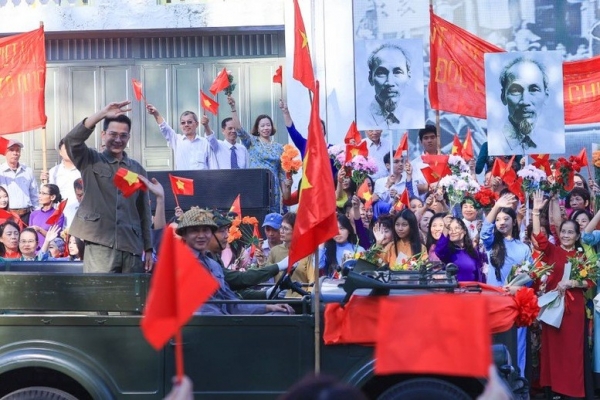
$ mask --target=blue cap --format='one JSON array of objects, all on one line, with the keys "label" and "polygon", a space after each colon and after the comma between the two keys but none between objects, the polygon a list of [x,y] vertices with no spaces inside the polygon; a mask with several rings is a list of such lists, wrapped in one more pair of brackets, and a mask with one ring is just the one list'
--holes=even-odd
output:
[{"label": "blue cap", "polygon": [[271,227],[275,229],[280,229],[282,222],[283,217],[281,214],[275,213],[271,213],[267,215],[266,216],[264,220],[263,227],[267,226]]}]

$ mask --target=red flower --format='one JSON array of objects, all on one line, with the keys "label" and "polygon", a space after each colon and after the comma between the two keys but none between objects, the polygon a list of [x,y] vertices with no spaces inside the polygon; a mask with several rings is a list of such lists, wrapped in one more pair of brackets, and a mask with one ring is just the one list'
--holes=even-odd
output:
[{"label": "red flower", "polygon": [[519,327],[525,327],[530,325],[534,322],[538,315],[540,310],[538,303],[538,301],[533,289],[524,287],[519,290],[514,296],[514,298],[518,312],[518,316],[515,320],[515,324]]}]

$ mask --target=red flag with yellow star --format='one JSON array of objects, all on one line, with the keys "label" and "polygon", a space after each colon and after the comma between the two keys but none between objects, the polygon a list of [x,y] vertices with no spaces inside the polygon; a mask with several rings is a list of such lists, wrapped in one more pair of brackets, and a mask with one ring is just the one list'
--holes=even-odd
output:
[{"label": "red flag with yellow star", "polygon": [[[451,173],[448,163],[449,155],[433,155],[425,154],[421,156],[423,161],[428,165],[431,171],[431,176],[436,179],[434,182]],[[422,171],[426,169],[425,167]]]},{"label": "red flag with yellow star", "polygon": [[455,134],[453,140],[453,144],[451,150],[451,154],[454,155],[462,155],[463,148],[462,143],[461,143],[457,134]]},{"label": "red flag with yellow star", "polygon": [[219,73],[213,82],[209,90],[213,95],[215,95],[230,86],[229,77],[225,67]]},{"label": "red flag with yellow star", "polygon": [[124,168],[119,168],[116,173],[113,181],[116,187],[122,192],[124,197],[129,197],[134,194],[137,190],[141,189],[146,190],[146,186],[143,182],[139,180],[138,174]]},{"label": "red flag with yellow star", "polygon": [[212,99],[207,95],[204,92],[200,91],[201,103],[201,107],[206,110],[216,115],[218,111],[219,103]]},{"label": "red flag with yellow star", "polygon": [[550,154],[533,154],[529,156],[533,159],[533,161],[532,165],[544,171],[547,175],[548,176],[552,175],[552,170],[549,161]]},{"label": "red flag with yellow star", "polygon": [[353,121],[350,126],[348,130],[344,139],[344,144],[356,145],[360,144],[362,140],[362,138],[357,128],[355,121]]},{"label": "red flag with yellow star", "polygon": [[[317,80],[315,88],[308,133],[305,156],[303,160],[303,177],[301,183],[299,204],[289,254],[289,271],[294,263],[311,254],[317,249],[319,245],[336,236],[339,232],[336,214],[335,191],[330,171],[330,163],[319,114],[319,84]],[[316,208],[315,204],[320,204]]]},{"label": "red flag with yellow star", "polygon": [[372,196],[373,196],[369,188],[368,183],[366,178],[357,190],[356,195],[361,199],[365,200],[365,208],[370,208],[372,205]]},{"label": "red flag with yellow star", "polygon": [[315,81],[311,57],[310,55],[307,35],[299,5],[297,0],[294,0],[294,19],[295,23],[294,30],[295,43],[294,48],[293,73],[293,78],[301,82],[305,87],[314,92],[315,90]]},{"label": "red flag with yellow star", "polygon": [[399,145],[394,155],[394,159],[401,158],[404,151],[406,151],[408,155],[408,132],[405,132],[402,137],[400,141]]},{"label": "red flag with yellow star", "polygon": [[346,158],[345,162],[347,163],[351,161],[354,157],[358,155],[362,155],[364,158],[368,157],[368,153],[367,143],[364,141],[357,145],[353,145],[347,144],[346,147],[346,153],[345,151]]},{"label": "red flag with yellow star", "polygon": [[236,198],[234,200],[229,210],[229,213],[235,213],[236,215],[237,216],[242,217],[241,208],[240,194],[238,194]]},{"label": "red flag with yellow star", "polygon": [[194,184],[193,179],[174,176],[169,173],[169,177],[173,193],[175,196],[179,195],[194,196]]}]

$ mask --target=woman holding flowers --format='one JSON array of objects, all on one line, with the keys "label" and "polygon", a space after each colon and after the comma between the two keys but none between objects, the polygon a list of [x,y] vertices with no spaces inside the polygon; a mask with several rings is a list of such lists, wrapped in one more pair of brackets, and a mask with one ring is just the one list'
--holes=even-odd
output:
[{"label": "woman holding flowers", "polygon": [[[488,255],[488,259],[491,267],[486,276],[486,283],[495,286],[504,286],[514,294],[520,287],[515,286],[507,287],[507,279],[514,266],[522,264],[527,261],[532,262],[531,249],[519,239],[520,233],[516,212],[513,208],[517,201],[516,197],[512,194],[504,194],[497,200],[483,222],[480,234],[481,240]],[[524,375],[526,360],[526,348],[527,332],[526,328],[520,328],[518,332],[518,363],[522,377]]]},{"label": "woman holding flowers", "polygon": [[237,112],[235,100],[230,96],[228,96],[228,102],[231,107],[233,123],[236,130],[243,144],[248,150],[250,157],[250,168],[262,168],[270,170],[273,174],[274,180],[273,192],[275,198],[274,205],[270,208],[270,212],[282,213],[281,184],[285,178],[281,163],[281,156],[283,153],[283,145],[273,141],[273,136],[277,131],[270,116],[266,115],[259,115],[256,119],[250,134],[243,129]]},{"label": "woman holding flowers", "polygon": [[[589,368],[589,353],[587,349],[587,323],[585,309],[584,291],[596,283],[586,277],[585,258],[580,240],[580,227],[575,221],[566,220],[561,223],[558,235],[558,245],[551,244],[541,231],[540,212],[545,203],[542,191],[536,191],[533,197],[533,209],[532,213],[533,233],[539,249],[543,252],[543,261],[554,267],[546,282],[546,292],[557,290],[564,298],[565,311],[559,329],[542,321],[541,373],[540,378],[540,385],[562,395],[581,398],[593,398]],[[573,265],[569,279],[563,279],[567,261]],[[572,262],[575,258],[583,260],[581,264]]]},{"label": "woman holding flowers", "polygon": [[458,268],[457,281],[483,281],[481,272],[482,262],[480,255],[474,247],[466,226],[462,219],[448,216],[445,219],[445,225],[442,234],[435,247],[435,253],[440,260],[445,263],[454,263]]},{"label": "woman holding flowers", "polygon": [[421,241],[417,220],[415,215],[408,207],[395,215],[394,222],[393,241],[384,248],[383,261],[388,263],[391,270],[398,270],[402,269],[402,265],[406,264],[412,257],[418,257],[427,258],[426,250]]}]

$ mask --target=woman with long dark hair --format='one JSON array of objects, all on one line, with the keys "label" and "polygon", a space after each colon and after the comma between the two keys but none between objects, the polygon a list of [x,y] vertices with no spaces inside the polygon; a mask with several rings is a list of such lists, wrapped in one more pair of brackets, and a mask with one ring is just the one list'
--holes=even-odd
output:
[{"label": "woman with long dark hair", "polygon": [[483,281],[481,272],[482,264],[481,257],[474,247],[467,228],[463,220],[455,217],[447,217],[443,232],[435,247],[435,253],[442,262],[447,263],[454,263],[458,268],[457,281]]},{"label": "woman with long dark hair", "polygon": [[0,221],[0,225],[8,220],[10,220],[18,224],[20,231],[26,227],[25,223],[21,220],[20,216],[13,211],[10,210],[9,197],[7,190],[2,186],[0,186],[0,210],[3,210],[5,212],[1,212]]},{"label": "woman with long dark hair", "polygon": [[415,215],[409,208],[405,208],[395,216],[394,220],[393,241],[385,247],[383,257],[384,261],[389,264],[390,269],[397,270],[404,264],[413,257],[419,255],[424,258],[427,256],[425,247],[421,241],[417,219]]},{"label": "woman with long dark hair", "polygon": [[320,259],[319,266],[324,273],[328,276],[332,276],[344,262],[344,258],[348,255],[352,256],[357,252],[361,252],[365,249],[358,244],[358,238],[354,232],[349,219],[345,215],[337,213],[337,217],[339,233],[325,243],[324,248],[320,250]]},{"label": "woman with long dark hair", "polygon": [[442,235],[445,226],[444,219],[448,214],[446,213],[436,213],[429,220],[425,245],[428,252],[429,260],[432,261],[441,261],[435,252],[435,248],[438,241]]},{"label": "woman with long dark hair", "polygon": [[0,225],[0,257],[6,259],[16,259],[21,257],[19,250],[19,240],[20,230],[18,224],[10,220],[8,220]]}]

